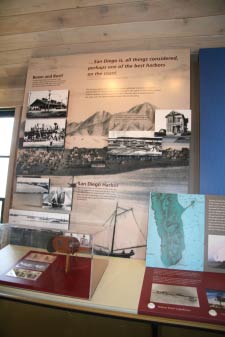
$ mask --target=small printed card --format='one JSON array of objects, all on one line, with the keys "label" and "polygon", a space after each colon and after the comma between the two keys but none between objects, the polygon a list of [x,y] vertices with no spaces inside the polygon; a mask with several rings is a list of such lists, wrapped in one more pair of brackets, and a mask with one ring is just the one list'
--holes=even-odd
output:
[{"label": "small printed card", "polygon": [[30,270],[19,268],[14,268],[10,270],[6,275],[12,277],[35,281],[41,276],[42,272]]},{"label": "small printed card", "polygon": [[55,261],[56,257],[57,256],[52,255],[48,254],[50,255],[38,253],[31,253],[24,259],[28,260],[35,261],[39,262],[52,263]]},{"label": "small printed card", "polygon": [[48,268],[49,264],[49,263],[34,261],[24,259],[18,263],[17,262],[16,268],[28,269],[36,271],[44,271]]}]

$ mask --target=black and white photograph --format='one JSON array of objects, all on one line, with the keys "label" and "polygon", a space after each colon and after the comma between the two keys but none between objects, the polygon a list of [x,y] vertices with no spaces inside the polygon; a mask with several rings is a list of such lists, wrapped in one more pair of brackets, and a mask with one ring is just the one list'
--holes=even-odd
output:
[{"label": "black and white photograph", "polygon": [[170,304],[184,306],[196,307],[200,307],[199,302],[197,291],[197,288],[193,287],[183,286],[172,285],[162,284],[153,283],[152,286],[150,300],[151,302],[160,303]]},{"label": "black and white photograph", "polygon": [[29,270],[40,271],[44,271],[49,267],[49,263],[35,261],[31,261],[24,259],[23,260],[18,263],[17,262],[16,268],[29,269]]},{"label": "black and white photograph", "polygon": [[206,289],[206,292],[208,303],[211,308],[220,309],[225,309],[225,291],[221,291],[217,290]]},{"label": "black and white photograph", "polygon": [[223,235],[209,235],[208,238],[208,267],[223,269],[225,269],[225,236]]},{"label": "black and white photograph", "polygon": [[135,158],[135,156],[141,156],[142,158],[147,157],[154,157],[162,155],[162,137],[155,137],[153,131],[109,131],[108,144],[108,156],[125,156],[129,157],[130,156]]},{"label": "black and white photograph", "polygon": [[15,225],[25,227],[31,227],[44,228],[55,229],[68,230],[69,226],[69,214],[65,213],[54,213],[46,212],[28,211],[22,210],[10,209],[9,214],[9,222],[11,225]]},{"label": "black and white photograph", "polygon": [[73,189],[70,187],[64,188],[66,187],[59,187],[51,186],[48,194],[43,194],[43,197],[42,208],[49,209],[55,209],[67,211],[71,211],[72,207],[72,195]]},{"label": "black and white photograph", "polygon": [[124,175],[119,181],[116,176],[107,176],[107,180],[100,176],[78,177],[74,177],[74,183],[76,186],[74,190],[73,205],[73,211],[71,215],[71,225],[70,230],[79,233],[84,233],[84,228],[86,233],[93,235],[93,245],[95,253],[99,255],[108,255],[122,257],[141,258],[145,258],[147,228],[149,189],[145,186],[136,184],[135,177],[128,181]]},{"label": "black and white photograph", "polygon": [[166,150],[170,149],[180,151],[185,148],[188,149],[190,148],[191,134],[191,110],[181,110],[177,109],[171,110],[160,109],[156,109],[155,114],[155,136],[159,136],[163,138],[162,145],[162,149]]},{"label": "black and white photograph", "polygon": [[10,270],[6,275],[11,277],[20,278],[32,281],[36,281],[42,274],[42,272],[38,271],[29,270],[20,268],[14,268]]},{"label": "black and white photograph", "polygon": [[48,178],[22,177],[17,177],[16,182],[16,192],[19,193],[39,193],[37,194],[48,193],[49,191],[49,189],[50,179]]},{"label": "black and white photograph", "polygon": [[61,118],[57,119],[26,119],[25,126],[24,136],[23,141],[23,147],[41,147],[60,148],[64,147],[65,136],[66,122],[66,118]]},{"label": "black and white photograph", "polygon": [[48,90],[44,91],[29,91],[28,95],[27,118],[62,118],[67,116],[68,104],[68,90]]}]

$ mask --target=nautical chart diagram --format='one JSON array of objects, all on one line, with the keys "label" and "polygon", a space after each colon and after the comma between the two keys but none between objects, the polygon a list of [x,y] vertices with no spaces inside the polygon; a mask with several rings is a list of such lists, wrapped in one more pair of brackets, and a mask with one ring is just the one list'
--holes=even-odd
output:
[{"label": "nautical chart diagram", "polygon": [[147,250],[146,265],[150,267],[155,267],[177,269],[202,271],[204,258],[204,235],[205,213],[205,198],[201,195],[193,195],[161,193],[150,193],[149,221],[149,229],[147,243]]}]

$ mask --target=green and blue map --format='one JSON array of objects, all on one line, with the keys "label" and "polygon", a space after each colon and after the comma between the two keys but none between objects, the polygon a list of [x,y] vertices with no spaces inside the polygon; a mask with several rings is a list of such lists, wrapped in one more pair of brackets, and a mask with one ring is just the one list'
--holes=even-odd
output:
[{"label": "green and blue map", "polygon": [[189,270],[202,271],[204,264],[204,242],[205,220],[205,198],[203,195],[159,193],[150,193],[149,218],[147,244],[146,263],[146,267],[166,268],[184,270]]}]

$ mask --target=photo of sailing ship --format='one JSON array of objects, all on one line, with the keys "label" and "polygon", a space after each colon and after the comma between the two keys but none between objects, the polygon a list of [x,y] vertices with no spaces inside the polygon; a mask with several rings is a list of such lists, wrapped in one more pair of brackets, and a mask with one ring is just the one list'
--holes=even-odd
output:
[{"label": "photo of sailing ship", "polygon": [[51,186],[48,194],[43,194],[43,197],[42,208],[51,209],[55,209],[67,211],[71,211],[72,207],[72,188],[68,187],[69,188]]},{"label": "photo of sailing ship", "polygon": [[173,285],[161,284],[153,283],[152,286],[150,300],[151,302],[160,303],[170,304],[184,306],[196,307],[200,307],[198,297],[197,288],[193,287],[183,286]]},{"label": "photo of sailing ship", "polygon": [[125,208],[120,206],[118,201],[115,208],[110,216],[105,222],[102,227],[102,229],[93,235],[94,245],[94,253],[98,255],[107,255],[117,257],[129,258],[135,255],[136,249],[146,247],[146,236],[143,232],[141,227],[138,223],[135,214],[134,208]]},{"label": "photo of sailing ship", "polygon": [[27,118],[62,118],[67,116],[68,102],[68,90],[48,90],[44,91],[28,91],[28,95]]}]

